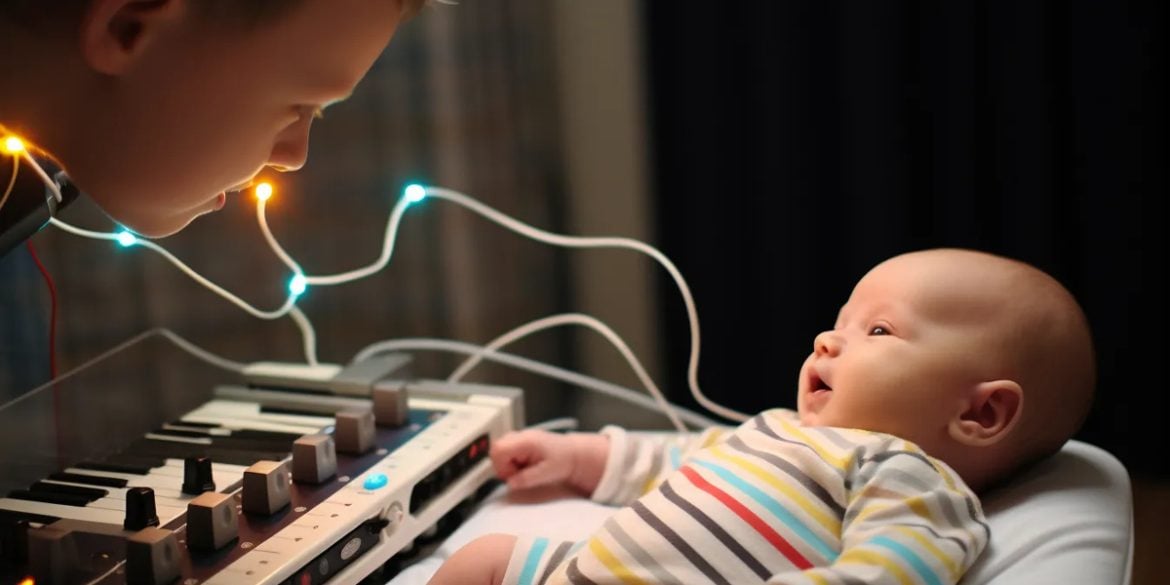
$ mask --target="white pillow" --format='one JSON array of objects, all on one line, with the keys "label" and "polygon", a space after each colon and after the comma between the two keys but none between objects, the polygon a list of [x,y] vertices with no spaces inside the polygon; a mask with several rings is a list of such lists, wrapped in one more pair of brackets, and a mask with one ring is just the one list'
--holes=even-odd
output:
[{"label": "white pillow", "polygon": [[[1070,441],[1058,454],[1034,467],[1005,487],[984,495],[983,505],[991,526],[992,538],[987,550],[961,581],[962,585],[1044,585],[1048,584],[1129,585],[1132,556],[1132,493],[1127,471],[1117,459],[1101,449],[1082,442]],[[393,585],[424,585],[446,558],[475,537],[494,532],[547,536],[554,539],[579,540],[594,532],[614,510],[561,490],[538,490],[512,495],[502,487],[489,496],[476,512],[430,555],[407,568],[389,582]]]}]

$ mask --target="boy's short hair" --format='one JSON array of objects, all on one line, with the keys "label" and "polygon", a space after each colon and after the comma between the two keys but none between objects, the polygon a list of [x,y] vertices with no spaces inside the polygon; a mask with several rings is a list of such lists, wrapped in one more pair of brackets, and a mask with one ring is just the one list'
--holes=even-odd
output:
[{"label": "boy's short hair", "polygon": [[[0,0],[0,20],[44,30],[51,27],[53,23],[75,23],[91,0]],[[197,0],[197,4],[209,14],[232,18],[246,26],[261,24],[278,16],[300,4],[299,0]],[[408,19],[417,14],[428,0],[384,0],[400,2],[402,6],[402,19]]]}]

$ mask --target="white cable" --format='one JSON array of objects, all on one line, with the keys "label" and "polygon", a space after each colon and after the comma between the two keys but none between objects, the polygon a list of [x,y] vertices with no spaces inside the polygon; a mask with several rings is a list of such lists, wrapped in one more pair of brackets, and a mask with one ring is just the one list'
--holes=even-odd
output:
[{"label": "white cable", "polygon": [[280,245],[271,232],[266,220],[266,198],[260,198],[257,205],[257,217],[260,228],[265,239],[271,248],[284,264],[297,274],[303,274],[303,271],[299,265]]},{"label": "white cable", "polygon": [[299,307],[293,306],[288,313],[300,329],[302,333],[303,346],[307,362],[311,366],[318,366],[318,361],[317,356],[315,331],[312,324],[300,309]]},{"label": "white cable", "polygon": [[578,419],[570,417],[564,417],[544,421],[529,426],[530,429],[537,429],[549,431],[576,431],[579,427],[579,423]]},{"label": "white cable", "polygon": [[577,313],[570,313],[551,316],[536,320],[516,328],[496,338],[466,360],[448,377],[448,382],[457,382],[479,363],[487,354],[492,353],[506,345],[533,333],[559,326],[572,324],[584,326],[597,332],[607,339],[621,354],[629,364],[640,381],[656,402],[661,410],[681,434],[688,430],[674,412],[672,405],[668,402],[624,340],[606,324],[591,316]]},{"label": "white cable", "polygon": [[[647,395],[609,382],[524,357],[498,351],[484,355],[484,359],[496,362],[588,389],[631,403],[647,410],[658,411],[660,405]],[[483,347],[474,344],[452,340],[419,338],[405,338],[378,342],[366,347],[358,353],[353,362],[363,361],[378,354],[395,351],[438,351],[471,355],[478,353]],[[672,405],[675,411],[683,421],[695,427],[700,428],[722,424],[701,414],[678,405]]]},{"label": "white cable", "polygon": [[30,165],[46,186],[53,194],[55,199],[60,204],[63,200],[63,196],[56,182],[52,180],[37,161],[33,157],[27,148],[20,151],[20,155]]},{"label": "white cable", "polygon": [[656,260],[671,275],[683,298],[691,332],[691,349],[687,374],[688,384],[692,394],[698,403],[713,413],[732,420],[745,421],[751,416],[725,407],[708,399],[700,389],[697,376],[700,350],[700,332],[696,307],[688,285],[672,261],[654,247],[633,239],[616,237],[583,237],[555,234],[527,225],[459,192],[437,187],[426,187],[426,195],[445,199],[457,203],[504,227],[535,240],[560,246],[576,248],[623,248],[638,251]]},{"label": "white cable", "polygon": [[387,223],[382,253],[376,261],[366,267],[338,274],[322,276],[305,276],[305,284],[310,285],[336,285],[366,277],[379,271],[388,264],[392,256],[400,223],[406,208],[413,202],[403,196],[393,208]]},{"label": "white cable", "polygon": [[[289,312],[295,304],[296,295],[290,294],[279,309],[272,311],[264,311],[260,310],[204,277],[191,268],[165,249],[151,241],[134,235],[131,246],[141,246],[152,250],[161,255],[184,273],[197,282],[255,317],[268,320],[280,318]],[[120,241],[121,234],[108,232],[98,232],[75,227],[54,217],[49,217],[50,223],[60,229],[79,236],[102,240]]]}]

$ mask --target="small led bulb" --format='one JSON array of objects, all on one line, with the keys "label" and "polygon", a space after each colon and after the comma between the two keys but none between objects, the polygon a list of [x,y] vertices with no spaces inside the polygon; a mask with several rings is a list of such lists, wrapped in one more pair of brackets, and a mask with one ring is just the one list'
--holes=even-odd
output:
[{"label": "small led bulb", "polygon": [[4,149],[7,154],[17,154],[22,152],[25,150],[25,146],[22,140],[15,136],[7,136],[4,141]]},{"label": "small led bulb", "polygon": [[273,187],[270,183],[264,182],[256,185],[255,191],[257,198],[261,201],[266,201],[273,195]]},{"label": "small led bulb", "polygon": [[120,244],[124,247],[128,247],[133,245],[136,243],[137,239],[133,234],[127,231],[123,231],[118,233],[116,237],[119,244]]},{"label": "small led bulb", "polygon": [[304,293],[307,287],[306,278],[301,274],[297,274],[289,281],[289,290],[291,294],[298,296]]},{"label": "small led bulb", "polygon": [[425,188],[418,184],[412,184],[405,187],[404,195],[407,201],[411,203],[415,203],[423,200],[427,194]]}]

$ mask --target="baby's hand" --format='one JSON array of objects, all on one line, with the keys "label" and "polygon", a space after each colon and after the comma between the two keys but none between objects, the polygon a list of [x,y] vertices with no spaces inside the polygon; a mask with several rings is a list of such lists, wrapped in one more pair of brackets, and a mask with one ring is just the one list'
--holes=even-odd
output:
[{"label": "baby's hand", "polygon": [[505,435],[493,443],[490,454],[497,475],[507,483],[511,489],[523,489],[541,486],[566,484],[587,495],[595,489],[602,473],[608,452],[608,438],[602,435],[580,434],[566,435],[537,430],[525,430]]}]

